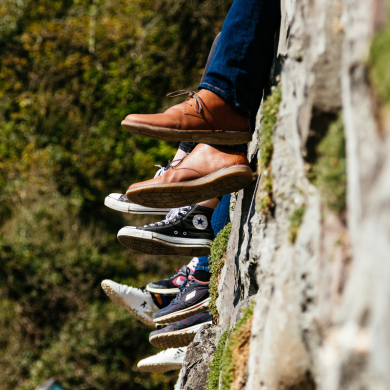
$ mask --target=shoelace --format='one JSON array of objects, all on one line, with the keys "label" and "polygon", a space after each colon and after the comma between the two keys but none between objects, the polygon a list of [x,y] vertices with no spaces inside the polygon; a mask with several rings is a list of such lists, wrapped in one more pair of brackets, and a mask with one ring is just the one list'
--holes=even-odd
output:
[{"label": "shoelace", "polygon": [[[164,167],[160,165],[156,165],[154,166],[160,168],[156,173],[154,177],[155,178],[159,176],[161,176],[172,167],[174,167],[178,165],[184,158],[182,159],[178,159],[171,161],[173,162],[168,161],[168,163],[166,167]],[[175,162],[177,162],[178,163],[174,165]]]},{"label": "shoelace", "polygon": [[[167,168],[160,165],[155,165],[155,167],[159,167],[160,168],[156,173],[154,177],[155,178],[159,176],[162,176],[167,170]],[[170,163],[168,161],[168,167]]]},{"label": "shoelace", "polygon": [[201,113],[203,109],[202,107],[201,100],[198,95],[198,93],[194,91],[183,90],[179,90],[170,93],[165,96],[173,98],[183,95],[189,95],[190,98],[194,98],[195,102],[194,108],[196,112],[200,114]]},{"label": "shoelace", "polygon": [[190,275],[190,271],[187,267],[186,276],[186,278],[183,283],[181,287],[179,287],[179,292],[176,296],[170,303],[169,305],[172,305],[174,302],[175,301],[179,299],[190,285],[195,282],[195,279]]},{"label": "shoelace", "polygon": [[181,219],[183,215],[185,215],[193,208],[190,206],[186,206],[178,208],[172,209],[171,209],[169,213],[167,214],[165,219],[159,222],[150,224],[148,225],[144,225],[144,227],[148,227],[149,226],[153,227],[157,225],[160,226],[169,224],[171,222],[176,222],[177,219]]}]

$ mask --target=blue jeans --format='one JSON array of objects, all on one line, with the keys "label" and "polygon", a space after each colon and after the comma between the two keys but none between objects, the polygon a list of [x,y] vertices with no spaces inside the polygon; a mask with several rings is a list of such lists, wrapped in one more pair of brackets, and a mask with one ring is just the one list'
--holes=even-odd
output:
[{"label": "blue jeans", "polygon": [[[213,229],[215,237],[221,229],[222,230],[228,221],[230,204],[230,194],[223,196],[219,203],[217,207],[214,211],[211,220],[211,225]],[[210,256],[200,256],[194,271],[201,270],[209,272],[209,268]]]},{"label": "blue jeans", "polygon": [[268,78],[274,52],[274,36],[280,25],[280,0],[235,0],[225,20],[218,43],[205,79],[201,83],[198,88],[210,90],[224,99],[249,119],[253,110],[257,110],[260,104],[261,96],[258,91],[263,90]]}]

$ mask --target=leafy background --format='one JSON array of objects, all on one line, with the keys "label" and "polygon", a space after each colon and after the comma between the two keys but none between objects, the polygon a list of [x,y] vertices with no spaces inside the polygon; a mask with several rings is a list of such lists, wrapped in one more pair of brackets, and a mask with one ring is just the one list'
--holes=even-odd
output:
[{"label": "leafy background", "polygon": [[135,368],[137,361],[158,351],[148,343],[149,329],[110,301],[100,288],[100,282],[106,278],[137,287],[166,276],[189,259],[182,258],[152,257],[131,252],[117,242],[116,233],[122,226],[150,222],[143,216],[125,216],[103,207],[104,198],[111,192],[123,192],[131,183],[151,178],[156,170],[155,164],[163,165],[174,156],[176,145],[133,136],[120,127],[121,120],[129,113],[158,113],[173,103],[165,98],[165,94],[176,89],[197,88],[214,36],[219,32],[232,1],[222,0],[1,0],[0,5],[0,366],[0,390],[30,390],[54,375],[65,389],[172,389],[178,373],[158,374],[139,373]]}]

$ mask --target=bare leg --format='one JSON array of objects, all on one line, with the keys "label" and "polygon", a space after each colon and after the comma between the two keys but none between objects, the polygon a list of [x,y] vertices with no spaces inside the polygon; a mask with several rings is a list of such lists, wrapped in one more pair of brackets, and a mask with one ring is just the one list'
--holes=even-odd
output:
[{"label": "bare leg", "polygon": [[199,203],[198,204],[202,206],[214,209],[218,206],[219,202],[219,200],[218,198],[214,198],[209,200],[203,201]]},{"label": "bare leg", "polygon": [[180,149],[178,149],[176,155],[174,157],[173,161],[177,160],[181,160],[189,154]]}]

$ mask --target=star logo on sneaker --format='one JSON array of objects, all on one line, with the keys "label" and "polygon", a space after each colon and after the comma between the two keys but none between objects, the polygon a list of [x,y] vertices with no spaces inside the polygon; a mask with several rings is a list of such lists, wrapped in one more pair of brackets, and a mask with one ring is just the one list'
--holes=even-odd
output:
[{"label": "star logo on sneaker", "polygon": [[185,301],[187,301],[193,298],[194,296],[195,298],[196,292],[194,289],[193,291],[186,296]]},{"label": "star logo on sneaker", "polygon": [[202,230],[206,229],[208,225],[207,217],[203,215],[195,215],[193,218],[193,224],[195,227],[196,228]]}]

